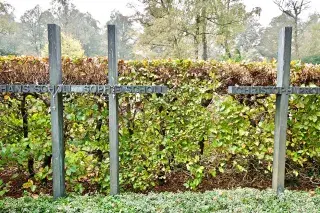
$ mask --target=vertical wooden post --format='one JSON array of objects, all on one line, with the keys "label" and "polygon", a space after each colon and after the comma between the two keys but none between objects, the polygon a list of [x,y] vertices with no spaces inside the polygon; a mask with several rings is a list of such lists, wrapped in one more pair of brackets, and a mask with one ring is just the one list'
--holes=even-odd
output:
[{"label": "vertical wooden post", "polygon": [[62,94],[57,92],[57,86],[62,83],[61,51],[61,40],[60,27],[54,24],[49,24],[48,27],[49,53],[49,62],[50,84],[50,88],[56,88],[51,91],[51,120],[52,142],[52,156],[53,178],[53,196],[55,199],[61,197],[65,195],[65,175],[64,164],[65,152],[63,134],[63,109]]},{"label": "vertical wooden post", "polygon": [[[120,193],[119,186],[119,151],[118,128],[118,98],[116,93],[112,93],[114,94],[109,94],[109,132],[110,154],[110,195],[116,195]],[[116,42],[116,30],[115,25],[108,25],[108,78],[109,84],[111,88],[117,84],[118,78],[118,74]]]},{"label": "vertical wooden post", "polygon": [[[276,100],[275,130],[274,152],[273,163],[273,171],[272,188],[279,194],[284,192],[285,172],[286,141],[286,137],[288,110],[288,106],[289,94],[282,93],[282,94],[277,95]],[[291,51],[292,27],[286,27],[281,30],[279,38],[278,57],[277,85],[277,87],[288,88],[290,83],[290,73]]]}]

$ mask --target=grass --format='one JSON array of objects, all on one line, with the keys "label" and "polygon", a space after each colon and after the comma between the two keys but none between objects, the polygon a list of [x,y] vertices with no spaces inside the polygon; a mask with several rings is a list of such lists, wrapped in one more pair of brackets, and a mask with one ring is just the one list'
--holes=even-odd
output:
[{"label": "grass", "polygon": [[50,196],[40,196],[37,198],[25,197],[17,199],[7,198],[0,200],[0,213],[31,212],[35,213],[54,212],[133,212],[230,212],[305,212],[309,213],[316,212],[320,212],[320,193],[314,193],[287,191],[279,197],[274,194],[272,190],[267,190],[261,191],[253,189],[237,189],[233,190],[219,190],[202,193],[184,192],[186,193],[164,193],[156,194],[152,193],[147,195],[137,194],[123,194],[115,197],[101,195],[81,196],[77,196],[71,195],[68,197],[54,201]]}]

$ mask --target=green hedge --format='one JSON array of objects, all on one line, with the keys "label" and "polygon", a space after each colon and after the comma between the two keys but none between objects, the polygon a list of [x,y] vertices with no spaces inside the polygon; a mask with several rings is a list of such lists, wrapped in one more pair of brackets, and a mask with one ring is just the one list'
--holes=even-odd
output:
[{"label": "green hedge", "polygon": [[[183,60],[161,60],[157,61],[143,61],[119,62],[120,84],[166,84],[170,89],[167,95],[120,95],[120,183],[123,191],[129,190],[140,191],[148,190],[164,182],[172,172],[183,171],[190,177],[185,186],[192,189],[197,188],[203,179],[218,176],[222,173],[252,173],[256,172],[270,174],[272,165],[275,103],[275,96],[232,96],[225,93],[228,85],[273,85],[275,81],[275,63],[256,63],[210,62]],[[49,95],[31,94],[26,96],[11,94],[0,94],[0,148],[1,152],[0,165],[2,169],[18,168],[18,172],[36,173],[23,187],[30,191],[37,191],[41,183],[51,180],[51,141],[49,107]],[[94,186],[101,192],[108,192],[109,180],[108,104],[105,97],[92,95],[69,95],[64,96],[64,108],[66,152],[66,178],[68,191],[83,192],[86,188]],[[287,145],[287,177],[292,177],[316,180],[320,178],[320,147],[319,143],[320,125],[320,102],[317,96],[301,96],[292,95],[290,99],[289,122]],[[0,84],[11,83],[48,83],[48,60],[29,57],[16,58],[0,57]],[[103,58],[70,59],[66,57],[63,61],[64,83],[71,84],[102,84],[107,82],[106,75],[107,60]],[[292,62],[292,84],[297,85],[320,85],[320,67],[302,64],[298,62]],[[0,189],[8,190],[8,186],[0,185]]]},{"label": "green hedge", "polygon": [[311,56],[308,56],[302,59],[303,62],[307,63],[316,64],[320,64],[320,55],[315,55]]},{"label": "green hedge", "polygon": [[279,199],[271,190],[261,191],[250,189],[236,189],[232,191],[216,191],[206,192],[202,194],[188,192],[179,194],[167,193],[143,195],[139,194],[126,194],[114,197],[108,196],[93,195],[89,196],[73,196],[53,201],[51,197],[39,197],[35,199],[30,197],[26,197],[17,199],[7,199],[0,201],[0,211],[4,213],[18,213],[31,212],[36,213],[49,212],[90,212],[94,213],[99,212],[192,212],[279,212],[283,213],[288,212],[292,213],[297,212],[306,212],[311,213],[319,212],[320,204],[320,194],[316,195],[303,192],[286,191]]}]

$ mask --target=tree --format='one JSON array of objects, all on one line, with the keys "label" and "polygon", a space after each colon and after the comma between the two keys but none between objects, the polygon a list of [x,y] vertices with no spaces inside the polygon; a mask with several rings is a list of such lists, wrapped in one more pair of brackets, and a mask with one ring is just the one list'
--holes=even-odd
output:
[{"label": "tree", "polygon": [[208,1],[207,12],[207,20],[212,23],[216,31],[216,43],[224,49],[225,55],[228,58],[232,58],[232,52],[231,50],[234,46],[237,35],[245,30],[246,23],[248,19],[249,19],[253,16],[260,14],[261,10],[260,8],[255,8],[251,11],[247,13],[245,6],[241,0],[214,0]]},{"label": "tree", "polygon": [[53,0],[51,4],[53,5],[51,10],[53,14],[57,20],[57,22],[61,27],[64,33],[71,35],[80,41],[84,49],[86,55],[89,56],[106,55],[107,51],[106,47],[100,44],[105,42],[98,24],[100,23],[93,18],[91,14],[87,13],[83,13],[78,10],[71,0]]},{"label": "tree", "polygon": [[304,24],[302,33],[300,37],[301,37],[303,41],[308,41],[306,42],[302,42],[300,48],[300,55],[303,60],[303,61],[312,62],[314,63],[316,60],[318,64],[318,62],[320,57],[320,39],[319,35],[320,31],[320,15],[316,13],[311,15],[310,14],[308,21]]},{"label": "tree", "polygon": [[7,35],[15,31],[16,27],[16,24],[14,20],[14,16],[13,11],[14,13],[14,8],[9,4],[4,2],[0,2],[0,35]]},{"label": "tree", "polygon": [[289,26],[293,24],[293,19],[292,19],[283,13],[279,16],[272,19],[268,27],[263,30],[261,34],[261,38],[260,43],[257,48],[262,56],[270,59],[273,58],[277,58],[278,45],[278,41],[279,33],[282,27]]},{"label": "tree", "polygon": [[[116,26],[116,30],[118,41],[118,46],[119,58],[122,59],[128,60],[129,59],[133,59],[134,56],[133,51],[133,46],[136,40],[135,32],[134,31],[133,26],[133,22],[130,18],[130,17],[122,15],[119,11],[113,11],[107,24],[115,24]],[[106,33],[105,34],[106,39],[107,37],[107,26],[105,26]]]},{"label": "tree", "polygon": [[262,34],[262,27],[260,23],[258,21],[257,16],[252,16],[254,17],[251,17],[246,21],[245,30],[239,34],[238,33],[235,46],[239,53],[240,59],[254,60],[255,61],[260,60],[262,56],[261,55],[258,50],[258,46],[259,46]]},{"label": "tree", "polygon": [[32,50],[29,54],[33,54],[33,53],[38,56],[42,55],[41,54],[41,50],[42,50],[46,40],[47,25],[48,23],[52,23],[54,20],[53,16],[50,11],[48,11],[42,12],[42,11],[39,5],[38,5],[32,9],[25,12],[21,18],[21,22],[24,30],[25,39],[27,44],[29,44],[30,48],[25,48]]},{"label": "tree", "polygon": [[[61,51],[62,56],[67,56],[72,57],[79,58],[84,56],[84,51],[79,40],[74,39],[71,35],[67,35],[63,33],[62,32],[61,39]],[[48,56],[48,45],[47,45],[43,48],[42,53],[43,58]]]},{"label": "tree", "polygon": [[77,19],[77,22],[74,22],[74,26],[75,26],[71,32],[75,37],[76,38],[81,41],[82,44],[85,51],[85,54],[88,56],[107,55],[107,45],[102,45],[107,38],[103,38],[102,30],[98,27],[99,22],[93,18],[91,14],[87,13],[79,13],[78,15],[79,19]]},{"label": "tree", "polygon": [[0,2],[0,55],[14,55],[19,54],[20,50],[18,36],[19,38],[19,24],[15,22],[14,18],[14,8],[9,4],[4,2]]},{"label": "tree", "polygon": [[310,3],[310,1],[308,0],[274,0],[274,2],[283,13],[294,20],[294,44],[296,56],[297,57],[299,58],[299,44],[298,40],[299,26],[299,18],[302,12],[307,9]]},{"label": "tree", "polygon": [[213,49],[217,49],[217,46],[224,51],[224,55],[231,59],[236,43],[236,37],[246,29],[247,20],[259,13],[262,9],[256,8],[252,11],[247,12],[242,0],[181,0],[177,1],[171,0],[139,0],[145,6],[143,12],[137,11],[135,18],[143,25],[143,32],[139,38],[139,44],[149,46],[152,51],[157,53],[161,57],[174,57],[201,58],[205,60],[213,56]]},{"label": "tree", "polygon": [[184,0],[178,1],[166,0],[162,1],[152,0],[140,0],[145,5],[145,9],[143,13],[138,10],[134,18],[141,23],[144,29],[142,34],[140,35],[138,43],[142,46],[149,46],[152,53],[159,57],[190,58],[200,58],[201,55],[205,61],[208,57],[208,35],[211,35],[206,16],[206,8],[207,0]]},{"label": "tree", "polygon": [[186,26],[191,23],[191,27],[189,29],[189,34],[193,36],[193,39],[195,44],[196,54],[196,58],[199,58],[198,46],[200,45],[202,50],[202,59],[207,61],[208,57],[208,35],[211,34],[208,29],[209,28],[208,24],[207,15],[208,8],[207,10],[208,3],[211,1],[205,0],[187,0],[186,3],[185,8],[191,8],[188,12],[187,14],[191,14],[190,19],[191,17],[192,21],[189,20],[183,24]]},{"label": "tree", "polygon": [[175,1],[171,0],[165,0],[161,1],[155,0],[139,0],[145,7],[143,12],[138,10],[133,18],[137,21],[143,26],[143,32],[139,36],[139,40],[136,46],[141,46],[141,48],[145,48],[142,53],[144,57],[161,57],[182,58],[190,56],[193,53],[188,53],[187,50],[190,49],[190,41],[186,42],[186,38],[189,34],[180,29],[186,26],[183,24],[184,18],[188,18],[183,14],[183,10],[178,8],[182,6]]},{"label": "tree", "polygon": [[76,12],[75,6],[72,2],[72,0],[52,0],[51,3],[52,7],[51,11],[54,16],[56,17],[57,21],[57,22],[62,28],[67,29],[72,20],[77,17],[74,16]]}]

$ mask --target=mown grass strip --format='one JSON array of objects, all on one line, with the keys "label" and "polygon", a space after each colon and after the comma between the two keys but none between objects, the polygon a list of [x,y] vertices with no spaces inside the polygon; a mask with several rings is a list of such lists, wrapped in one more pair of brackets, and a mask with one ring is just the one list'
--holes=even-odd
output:
[{"label": "mown grass strip", "polygon": [[320,212],[320,193],[313,194],[305,192],[285,191],[284,195],[277,197],[272,190],[261,191],[253,189],[236,189],[234,190],[219,190],[202,193],[195,193],[191,192],[181,193],[166,193],[156,194],[152,193],[147,195],[137,194],[125,194],[113,197],[109,196],[96,195],[88,196],[71,196],[55,201],[51,197],[41,196],[37,198],[25,197],[17,199],[7,198],[0,201],[0,212],[7,212],[11,213],[20,212],[85,212],[300,212]]}]

